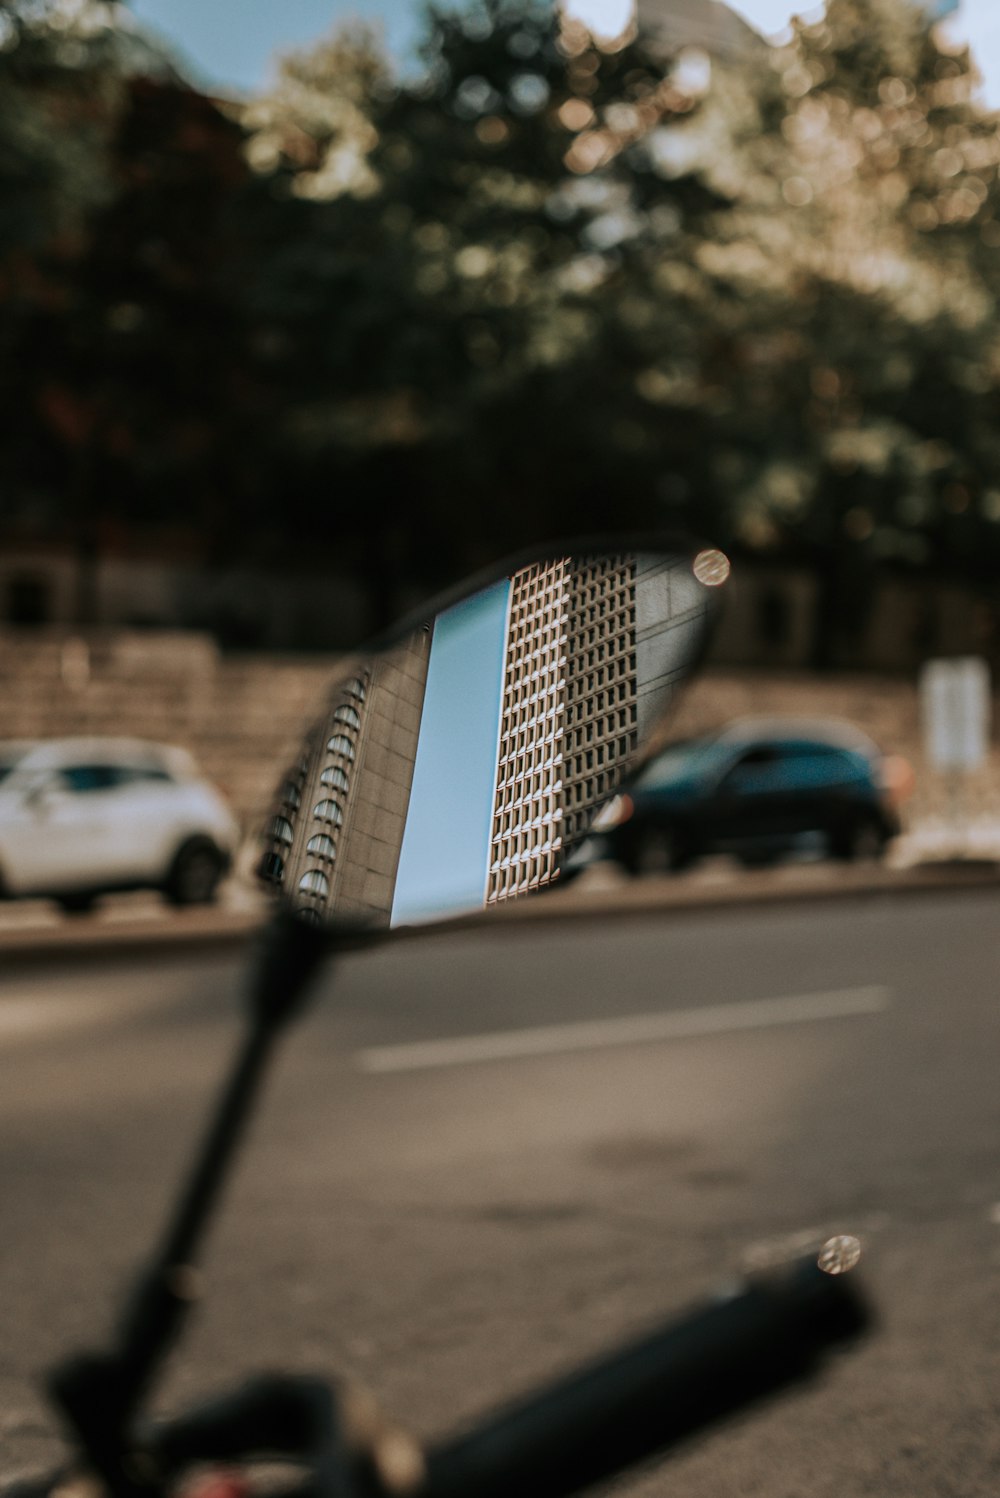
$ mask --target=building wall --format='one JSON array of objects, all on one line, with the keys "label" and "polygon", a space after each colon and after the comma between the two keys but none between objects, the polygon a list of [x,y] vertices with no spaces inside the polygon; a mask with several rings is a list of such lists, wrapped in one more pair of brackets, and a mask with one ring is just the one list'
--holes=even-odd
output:
[{"label": "building wall", "polygon": [[338,883],[334,889],[331,907],[338,915],[368,915],[387,925],[391,913],[397,872],[409,804],[425,691],[431,641],[430,631],[419,630],[406,643],[376,662],[371,673],[370,697],[364,717],[357,796],[349,797]]},{"label": "building wall", "polygon": [[595,811],[618,783],[638,740],[664,713],[704,626],[707,601],[686,560],[642,555],[563,559],[549,565],[525,568],[511,580],[497,776],[486,898],[488,905],[543,886],[556,878],[565,849],[585,831]]},{"label": "building wall", "polygon": [[566,713],[563,740],[564,845],[571,843],[590,822],[594,811],[615,784],[636,743],[638,682],[636,646],[636,559],[630,556],[574,560],[567,644]]},{"label": "building wall", "polygon": [[[495,794],[486,895],[487,904],[504,897],[523,879],[525,888],[547,883],[555,875],[563,814],[559,798],[562,768],[561,736],[565,709],[566,633],[569,620],[570,561],[560,558],[553,563],[524,568],[512,578],[508,610]],[[520,860],[530,847],[536,851],[529,864]]]},{"label": "building wall", "polygon": [[636,558],[635,573],[636,597],[635,644],[637,667],[637,732],[640,739],[648,737],[667,712],[675,692],[687,673],[688,665],[699,647],[705,628],[706,602],[704,593],[687,563],[664,557],[641,555]]},{"label": "building wall", "polygon": [[330,694],[328,709],[307,737],[299,759],[292,765],[279,788],[261,870],[297,907],[318,917],[361,918],[388,925],[407,815],[424,698],[431,637],[429,630],[420,630],[392,652],[355,663]]}]

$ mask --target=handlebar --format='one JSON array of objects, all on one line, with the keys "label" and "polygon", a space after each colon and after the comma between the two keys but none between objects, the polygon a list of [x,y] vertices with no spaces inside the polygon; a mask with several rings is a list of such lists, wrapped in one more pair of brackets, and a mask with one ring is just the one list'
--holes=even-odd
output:
[{"label": "handlebar", "polygon": [[[872,1319],[855,1274],[829,1275],[811,1257],[770,1276],[758,1278],[484,1420],[468,1433],[420,1454],[414,1443],[403,1440],[412,1457],[390,1482],[381,1447],[390,1437],[398,1455],[401,1433],[370,1411],[360,1424],[346,1394],[317,1379],[279,1375],[260,1377],[236,1392],[156,1428],[137,1443],[161,1478],[144,1492],[165,1491],[178,1472],[193,1463],[283,1453],[308,1466],[309,1477],[286,1492],[289,1498],[331,1498],[347,1492],[380,1498],[391,1492],[421,1498],[566,1498],[686,1439],[731,1414],[817,1373],[828,1351],[861,1335]],[[52,1498],[53,1478],[8,1489],[3,1498]]]},{"label": "handlebar", "polygon": [[564,1498],[686,1439],[716,1421],[818,1371],[824,1352],[861,1334],[871,1319],[853,1274],[830,1276],[811,1257],[780,1275],[752,1282],[735,1294],[701,1309],[500,1413],[462,1437],[431,1450],[420,1498],[487,1498]]}]

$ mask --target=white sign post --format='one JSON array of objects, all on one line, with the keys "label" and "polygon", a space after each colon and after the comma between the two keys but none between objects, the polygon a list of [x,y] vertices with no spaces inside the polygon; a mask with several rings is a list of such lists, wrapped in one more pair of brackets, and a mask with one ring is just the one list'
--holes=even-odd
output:
[{"label": "white sign post", "polygon": [[920,696],[925,748],[931,766],[948,777],[952,822],[958,824],[962,819],[966,777],[985,766],[989,754],[991,694],[990,672],[986,661],[977,657],[931,660],[921,669]]}]

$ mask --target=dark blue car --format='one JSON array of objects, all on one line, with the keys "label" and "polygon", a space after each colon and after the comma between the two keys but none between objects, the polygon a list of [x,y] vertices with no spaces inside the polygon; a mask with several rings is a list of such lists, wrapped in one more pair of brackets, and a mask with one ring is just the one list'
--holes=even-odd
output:
[{"label": "dark blue car", "polygon": [[819,850],[841,860],[880,856],[900,828],[889,763],[867,737],[846,724],[793,720],[746,720],[713,734],[671,746],[647,763],[597,817],[585,841],[569,856],[565,872],[570,876],[599,859],[613,859],[631,874],[682,869],[706,854],[727,853],[748,865],[767,863],[801,849]]}]

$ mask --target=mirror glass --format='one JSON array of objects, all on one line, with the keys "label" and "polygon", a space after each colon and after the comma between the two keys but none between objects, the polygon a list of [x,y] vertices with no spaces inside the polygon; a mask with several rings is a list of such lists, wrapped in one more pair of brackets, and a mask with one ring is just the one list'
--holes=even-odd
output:
[{"label": "mirror glass", "polygon": [[557,885],[592,821],[635,760],[639,746],[655,747],[657,726],[700,649],[728,563],[719,553],[627,552],[545,558],[517,569],[419,624],[389,647],[349,662],[295,761],[282,775],[265,836],[259,876],[310,920],[359,920],[374,926],[413,924],[506,902]]}]

